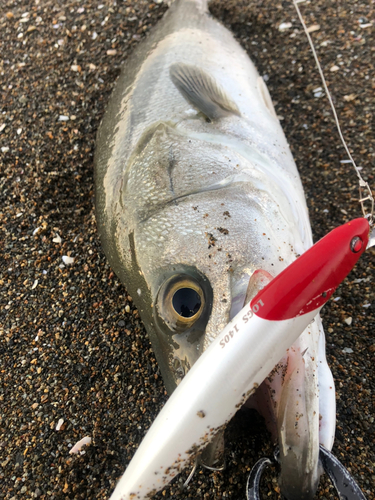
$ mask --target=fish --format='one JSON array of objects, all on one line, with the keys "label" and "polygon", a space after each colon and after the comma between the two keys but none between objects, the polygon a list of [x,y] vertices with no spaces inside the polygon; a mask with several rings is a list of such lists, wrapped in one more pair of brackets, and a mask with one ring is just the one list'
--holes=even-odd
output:
[{"label": "fish", "polygon": [[[171,394],[197,360],[229,322],[260,289],[312,246],[312,234],[301,180],[267,88],[249,57],[226,28],[210,16],[206,0],[175,0],[154,30],[129,57],[119,78],[98,131],[95,158],[96,218],[102,246],[112,268],[135,301],[151,341],[167,391]],[[325,356],[325,339],[321,321],[318,315],[285,354],[248,402],[264,416],[273,438],[279,444],[281,469],[279,482],[282,494],[289,500],[313,498],[320,478],[319,445],[332,450],[335,430],[335,396],[334,381]],[[222,468],[223,436],[219,434],[202,454],[201,463],[211,468]]]}]

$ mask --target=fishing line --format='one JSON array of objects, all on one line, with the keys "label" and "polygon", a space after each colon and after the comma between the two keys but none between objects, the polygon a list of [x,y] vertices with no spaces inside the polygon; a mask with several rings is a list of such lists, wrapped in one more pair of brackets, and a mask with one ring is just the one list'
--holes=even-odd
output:
[{"label": "fishing line", "polygon": [[[325,90],[327,96],[331,107],[338,132],[343,145],[348,156],[356,172],[359,182],[359,200],[364,217],[368,219],[369,225],[372,226],[374,222],[374,198],[370,186],[363,178],[350,152],[342,133],[341,128],[334,104],[326,82],[326,80],[323,72],[311,37],[305,23],[297,3],[298,0],[292,0],[308,40]],[[371,209],[368,215],[367,213],[365,203],[366,201],[370,201]]]}]

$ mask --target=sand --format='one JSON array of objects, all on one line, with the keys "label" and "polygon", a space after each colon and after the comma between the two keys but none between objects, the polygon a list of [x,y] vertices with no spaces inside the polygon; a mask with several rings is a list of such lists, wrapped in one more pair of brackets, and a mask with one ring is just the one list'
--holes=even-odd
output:
[{"label": "sand", "polygon": [[[158,368],[135,304],[110,268],[103,253],[96,229],[93,188],[93,162],[95,134],[121,65],[168,7],[164,4],[145,1],[72,0],[68,2],[3,0],[0,6],[0,366],[0,499],[107,499],[167,397]],[[212,5],[212,12],[223,21],[249,53],[267,83],[303,180],[315,241],[340,224],[360,215],[356,174],[346,160],[327,101],[318,89],[322,85],[291,2],[214,1]],[[374,252],[372,248],[363,257],[323,311],[328,360],[334,375],[337,393],[337,431],[333,452],[350,470],[370,500],[375,498],[374,374],[375,352],[374,325]],[[300,4],[309,26],[320,26],[312,33],[339,115],[345,137],[365,177],[374,188],[375,45],[374,28],[374,4],[352,0],[332,3],[319,0]],[[226,471],[215,473],[199,469],[186,491],[179,490],[189,471],[156,498],[186,499],[244,499],[247,476],[256,459],[273,454],[273,446],[261,419],[253,412],[240,411],[227,429]],[[262,483],[262,498],[279,499],[275,470],[270,470]],[[86,435],[93,439],[82,454],[69,455],[70,448]],[[323,478],[316,498],[336,498],[328,480]],[[281,23],[292,23],[290,28],[280,29]]]}]

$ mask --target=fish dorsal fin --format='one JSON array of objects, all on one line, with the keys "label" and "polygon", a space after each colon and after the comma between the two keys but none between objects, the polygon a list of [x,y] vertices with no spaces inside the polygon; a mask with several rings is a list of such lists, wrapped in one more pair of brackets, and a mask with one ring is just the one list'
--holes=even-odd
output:
[{"label": "fish dorsal fin", "polygon": [[209,118],[213,120],[232,114],[240,115],[237,105],[230,99],[226,93],[213,77],[199,67],[182,63],[175,63],[170,68],[170,74],[172,81],[187,101],[197,108]]},{"label": "fish dorsal fin", "polygon": [[262,77],[260,75],[257,80],[257,84],[259,92],[264,103],[266,107],[272,115],[273,116],[278,119],[276,112],[273,105],[271,97],[269,93],[269,91]]}]

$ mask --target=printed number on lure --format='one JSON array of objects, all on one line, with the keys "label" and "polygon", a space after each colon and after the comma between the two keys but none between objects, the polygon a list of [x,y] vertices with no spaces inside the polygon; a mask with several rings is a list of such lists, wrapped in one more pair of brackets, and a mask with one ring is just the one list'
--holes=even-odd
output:
[{"label": "printed number on lure", "polygon": [[[243,323],[244,324],[249,323],[248,322],[253,316],[253,314],[258,312],[260,308],[260,307],[264,306],[264,304],[262,300],[260,300],[255,303],[252,307],[241,319]],[[240,326],[236,323],[231,330],[228,333],[220,342],[221,347],[224,348],[230,341],[235,335],[235,334],[240,332]]]}]

